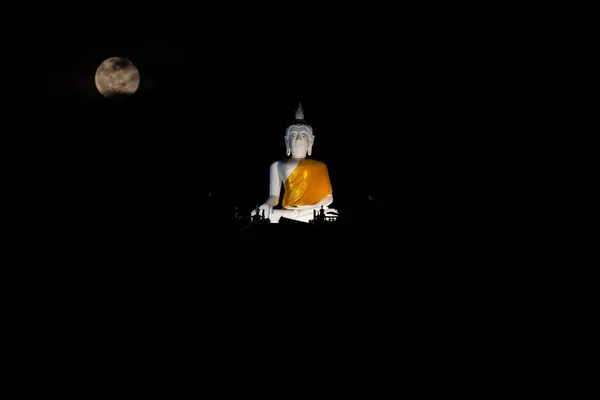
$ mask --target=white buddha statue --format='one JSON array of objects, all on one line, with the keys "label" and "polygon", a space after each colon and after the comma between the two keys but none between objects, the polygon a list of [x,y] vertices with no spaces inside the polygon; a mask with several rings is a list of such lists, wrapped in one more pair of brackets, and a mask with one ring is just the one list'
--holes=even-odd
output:
[{"label": "white buddha statue", "polygon": [[[264,203],[251,212],[251,216],[259,215],[269,219],[271,223],[279,223],[281,218],[304,222],[310,222],[314,217],[315,213],[320,213],[322,209],[326,216],[337,216],[337,210],[329,207],[333,201],[332,188],[326,164],[320,161],[308,158],[311,154],[314,138],[312,127],[304,121],[304,114],[300,103],[296,112],[296,121],[287,128],[285,138],[286,147],[289,158],[273,162],[270,167],[270,194]],[[284,192],[280,203],[282,184]]]}]

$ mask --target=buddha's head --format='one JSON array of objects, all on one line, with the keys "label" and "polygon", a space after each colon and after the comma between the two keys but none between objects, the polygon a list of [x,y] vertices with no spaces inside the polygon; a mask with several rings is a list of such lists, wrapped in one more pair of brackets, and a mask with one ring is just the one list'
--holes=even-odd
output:
[{"label": "buddha's head", "polygon": [[286,129],[285,139],[287,155],[292,155],[292,158],[305,158],[307,154],[311,156],[314,137],[312,127],[305,123],[301,104],[299,104],[296,114],[296,121]]}]

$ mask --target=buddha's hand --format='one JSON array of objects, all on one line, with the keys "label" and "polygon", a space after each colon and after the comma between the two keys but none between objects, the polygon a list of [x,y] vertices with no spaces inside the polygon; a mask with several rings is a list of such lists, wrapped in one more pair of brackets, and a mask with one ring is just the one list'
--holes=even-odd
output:
[{"label": "buddha's hand", "polygon": [[296,206],[287,206],[286,209],[295,210],[306,210],[318,208],[313,205],[298,205]]},{"label": "buddha's hand", "polygon": [[265,218],[268,218],[273,212],[273,206],[267,203],[265,203],[259,206],[258,207],[256,211],[255,209],[252,213],[252,215],[255,215],[257,210],[260,215],[263,215],[263,210]]}]

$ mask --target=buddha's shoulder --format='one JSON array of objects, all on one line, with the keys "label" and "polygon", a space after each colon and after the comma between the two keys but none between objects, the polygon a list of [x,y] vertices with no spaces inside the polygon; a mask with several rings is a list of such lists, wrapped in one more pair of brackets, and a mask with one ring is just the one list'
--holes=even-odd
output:
[{"label": "buddha's shoulder", "polygon": [[[273,162],[272,165],[285,165],[283,166],[292,165],[297,165],[298,161],[297,161],[290,159],[281,159],[283,160],[278,160]],[[327,165],[323,162],[319,160],[313,159],[305,159],[301,162],[304,164],[321,165],[325,166]]]}]

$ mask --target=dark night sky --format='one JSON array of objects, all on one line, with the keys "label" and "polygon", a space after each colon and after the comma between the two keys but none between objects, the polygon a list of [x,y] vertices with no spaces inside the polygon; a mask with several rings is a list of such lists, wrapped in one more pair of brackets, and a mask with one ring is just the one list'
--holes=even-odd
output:
[{"label": "dark night sky", "polygon": [[[491,110],[500,103],[488,101],[502,77],[486,67],[499,61],[485,55],[486,42],[474,25],[462,25],[446,14],[433,21],[431,9],[422,12],[378,10],[375,17],[358,8],[352,16],[342,10],[320,18],[321,13],[297,15],[294,10],[254,17],[227,3],[239,13],[212,11],[195,2],[193,8],[154,9],[149,15],[125,10],[68,10],[60,20],[44,16],[48,22],[29,34],[28,46],[16,45],[24,54],[16,65],[27,71],[30,90],[22,90],[12,103],[19,105],[16,163],[9,166],[19,185],[15,195],[24,211],[17,213],[20,228],[40,242],[26,242],[21,256],[34,253],[44,259],[37,264],[50,277],[39,284],[51,293],[40,304],[55,296],[55,283],[90,292],[89,282],[96,282],[101,310],[106,299],[114,301],[116,313],[128,320],[138,309],[121,307],[121,299],[107,290],[120,283],[122,293],[148,291],[139,298],[174,302],[164,310],[190,310],[181,320],[198,313],[197,305],[225,304],[231,294],[237,308],[262,293],[270,304],[290,297],[303,303],[313,298],[315,309],[329,321],[350,298],[357,303],[346,310],[354,322],[339,337],[373,323],[356,320],[356,310],[381,310],[381,321],[399,310],[384,307],[399,302],[383,296],[414,291],[406,306],[430,297],[428,293],[446,287],[432,296],[444,305],[451,296],[435,297],[456,290],[447,280],[463,283],[480,276],[481,264],[504,252],[502,237],[498,249],[478,259],[490,246],[488,231],[497,231],[495,222],[507,215],[495,167],[505,170],[513,163],[512,153],[502,153],[501,163],[491,162],[515,130],[506,128]],[[313,126],[316,137],[312,157],[328,164],[337,210],[359,222],[314,246],[306,235],[293,233],[295,246],[319,253],[319,258],[303,254],[281,270],[278,261],[287,260],[287,242],[280,236],[247,252],[229,246],[219,231],[237,207],[247,212],[267,198],[269,163],[285,157],[284,132],[292,121],[298,101],[302,101],[307,121]],[[138,93],[122,102],[108,101],[95,90],[94,73],[100,63],[112,56],[128,57],[139,67],[142,81]],[[88,305],[77,295],[66,298],[83,307],[71,321],[90,314]],[[465,259],[476,260],[477,272],[463,275],[460,270]],[[222,275],[221,286],[206,275],[211,269]],[[157,305],[148,315],[155,325]],[[321,307],[335,297],[335,308]],[[319,293],[334,293],[320,303]],[[204,302],[198,293],[203,291],[211,296]],[[62,268],[72,261],[77,271]],[[288,308],[274,314],[293,315]],[[315,281],[324,285],[313,291]]]},{"label": "dark night sky", "polygon": [[[4,138],[16,137],[18,147],[4,146],[4,152],[16,162],[5,162],[5,176],[17,180],[16,190],[5,190],[5,197],[16,197],[19,208],[6,208],[18,227],[8,233],[16,252],[8,281],[15,292],[10,304],[27,347],[54,363],[73,354],[78,367],[83,354],[101,373],[86,373],[82,381],[125,364],[129,378],[133,359],[151,365],[162,354],[199,355],[200,365],[214,348],[218,375],[230,383],[230,360],[245,359],[237,370],[247,372],[271,353],[280,366],[282,349],[299,348],[299,362],[314,369],[314,360],[327,360],[323,376],[355,377],[367,393],[384,386],[390,370],[372,369],[397,348],[406,361],[403,343],[415,344],[415,363],[409,358],[405,365],[421,365],[425,348],[435,357],[452,349],[485,349],[500,315],[515,316],[505,305],[512,300],[523,311],[514,281],[526,292],[540,276],[524,280],[522,257],[511,250],[529,246],[534,236],[511,212],[522,207],[520,192],[501,192],[511,184],[503,175],[516,164],[511,148],[520,147],[521,127],[501,120],[515,108],[512,96],[498,100],[498,87],[504,85],[502,58],[485,53],[490,44],[475,24],[467,24],[428,3],[418,13],[398,6],[369,15],[363,4],[351,14],[344,9],[297,14],[305,5],[295,2],[291,11],[272,6],[258,17],[227,1],[219,12],[197,2],[187,7],[154,8],[148,13],[120,8],[132,3],[93,3],[94,10],[69,7],[59,20],[35,4],[35,14],[47,22],[31,30],[20,24],[5,39],[27,36],[27,45],[18,43],[5,67],[27,72],[24,81],[5,74],[19,90],[5,116],[20,117],[17,125],[5,124]],[[238,247],[221,228],[237,206],[248,211],[268,197],[268,164],[285,156],[284,129],[292,120],[299,100],[316,135],[313,157],[328,163],[336,206],[344,218],[368,208],[377,221],[343,225],[332,235],[314,237],[295,230],[256,245]],[[137,65],[143,78],[139,92],[124,102],[111,102],[95,91],[94,73],[101,61],[113,56],[127,57]],[[474,17],[485,26],[487,12]],[[24,275],[22,280],[12,279],[11,271]],[[157,343],[166,343],[170,350],[163,353]],[[29,301],[26,311],[14,306]],[[479,341],[470,332],[484,332]],[[56,357],[47,349],[61,349]]]},{"label": "dark night sky", "polygon": [[[48,190],[65,191],[82,184],[90,191],[137,187],[141,197],[157,196],[173,204],[180,198],[187,206],[202,201],[209,191],[225,211],[233,207],[252,208],[268,196],[268,166],[272,161],[285,157],[284,134],[286,125],[292,121],[298,101],[302,101],[307,121],[313,126],[316,137],[312,157],[328,163],[336,204],[340,208],[359,206],[371,195],[387,206],[412,207],[469,184],[480,175],[461,183],[456,178],[468,169],[465,155],[478,157],[476,134],[482,123],[478,94],[486,84],[467,82],[465,75],[475,71],[468,53],[475,48],[451,35],[441,35],[448,24],[434,29],[420,13],[416,19],[407,14],[400,18],[368,17],[369,23],[351,23],[361,19],[312,19],[305,25],[293,18],[269,19],[269,23],[241,16],[237,18],[208,13],[202,18],[187,16],[185,10],[158,10],[134,24],[65,22],[36,37],[27,55],[45,64],[41,83],[29,103],[36,105],[36,121],[43,121],[43,128],[31,129],[31,140],[54,179]],[[136,95],[118,103],[101,97],[94,85],[94,72],[102,60],[114,56],[128,57],[139,68],[142,82]]]}]

